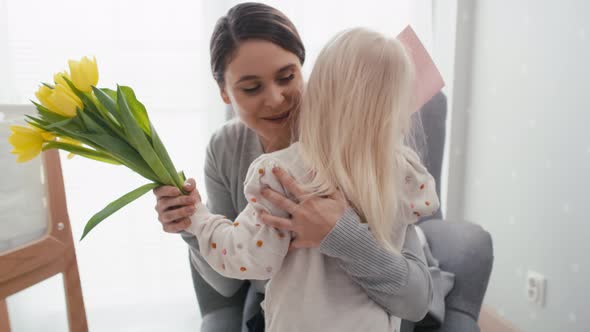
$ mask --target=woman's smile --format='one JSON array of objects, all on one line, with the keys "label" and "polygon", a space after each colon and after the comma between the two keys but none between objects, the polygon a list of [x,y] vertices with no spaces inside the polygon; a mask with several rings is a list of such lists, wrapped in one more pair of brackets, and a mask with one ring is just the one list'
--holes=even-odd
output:
[{"label": "woman's smile", "polygon": [[274,124],[281,124],[285,123],[287,119],[288,119],[291,112],[291,109],[288,110],[271,116],[266,117],[262,117],[261,119]]}]

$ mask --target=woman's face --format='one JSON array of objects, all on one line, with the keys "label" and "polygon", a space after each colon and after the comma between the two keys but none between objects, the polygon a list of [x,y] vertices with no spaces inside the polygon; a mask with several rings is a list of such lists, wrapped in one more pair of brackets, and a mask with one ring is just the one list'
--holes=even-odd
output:
[{"label": "woman's face", "polygon": [[234,56],[227,65],[225,75],[225,84],[220,91],[224,102],[231,105],[238,116],[246,125],[257,133],[261,140],[266,152],[268,152],[286,147],[290,139],[291,113],[297,113],[303,86],[301,74],[301,63],[296,55],[270,42],[262,40],[249,40],[241,43]]}]

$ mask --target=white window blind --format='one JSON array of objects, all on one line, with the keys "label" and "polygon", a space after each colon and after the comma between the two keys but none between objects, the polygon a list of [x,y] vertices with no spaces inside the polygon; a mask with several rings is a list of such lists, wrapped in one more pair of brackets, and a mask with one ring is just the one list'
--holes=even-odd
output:
[{"label": "white window blind", "polygon": [[152,110],[170,109],[175,110],[221,107],[216,86],[209,71],[208,40],[214,25],[214,21],[225,9],[214,2],[183,0],[159,1],[122,1],[112,0],[90,1],[57,0],[47,1],[19,0],[0,0],[0,104],[22,104],[33,98],[40,81],[51,82],[53,73],[67,68],[67,60],[79,58],[86,55],[96,56],[99,65],[100,77],[99,85],[113,87],[116,83],[132,86],[141,100]]}]

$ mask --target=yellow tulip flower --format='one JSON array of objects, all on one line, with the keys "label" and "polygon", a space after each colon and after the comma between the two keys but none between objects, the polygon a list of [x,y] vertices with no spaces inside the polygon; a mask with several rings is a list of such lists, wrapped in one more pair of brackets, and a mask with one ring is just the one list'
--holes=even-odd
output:
[{"label": "yellow tulip flower", "polygon": [[69,86],[66,81],[65,82],[64,76],[70,80],[71,82],[71,78],[69,75],[66,71],[62,71],[64,72],[61,72],[54,74],[54,80],[55,84],[59,84],[64,86],[69,87]]},{"label": "yellow tulip flower", "polygon": [[64,92],[68,93],[69,96],[76,101],[79,100],[78,96],[72,91],[70,87],[67,83],[64,77],[71,81],[71,77],[69,75],[66,71],[62,72],[61,72],[54,75],[54,81],[56,84],[56,86],[62,86]]},{"label": "yellow tulip flower", "polygon": [[41,153],[43,144],[45,141],[41,132],[27,127],[13,125],[10,128],[12,132],[11,136],[8,139],[9,143],[15,148],[10,152],[17,155],[17,162],[22,163],[31,160]]},{"label": "yellow tulip flower", "polygon": [[32,126],[31,127],[31,128],[41,134],[42,138],[46,141],[52,141],[56,139],[56,136],[53,134],[42,129]]},{"label": "yellow tulip flower", "polygon": [[67,85],[57,84],[54,89],[49,88],[46,86],[41,86],[35,95],[41,104],[53,112],[68,117],[75,117],[77,108],[83,109],[83,104],[79,98],[73,93]]},{"label": "yellow tulip flower", "polygon": [[93,56],[92,60],[87,57],[83,57],[80,61],[69,60],[69,65],[71,76],[71,80],[78,89],[85,92],[92,92],[91,86],[96,86],[99,77],[98,72],[96,60]]},{"label": "yellow tulip flower", "polygon": [[58,95],[62,93],[66,94],[71,100],[73,100],[78,108],[83,109],[83,105],[84,106],[82,102],[76,94],[72,91],[68,85],[57,84],[55,87],[56,92]]},{"label": "yellow tulip flower", "polygon": [[52,89],[44,85],[42,85],[35,94],[35,95],[41,104],[52,111],[52,112],[56,112],[53,110],[54,106],[49,104],[48,97],[53,93]]}]

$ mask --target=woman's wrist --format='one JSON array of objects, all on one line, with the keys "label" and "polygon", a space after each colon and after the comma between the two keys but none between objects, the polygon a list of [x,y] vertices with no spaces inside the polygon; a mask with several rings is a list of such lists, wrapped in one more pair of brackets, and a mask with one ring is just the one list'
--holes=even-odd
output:
[{"label": "woman's wrist", "polygon": [[357,243],[357,241],[366,236],[367,228],[367,224],[361,224],[358,214],[350,207],[348,207],[329,232],[320,243],[320,252],[328,256],[337,257],[341,255],[346,247],[351,243]]}]

